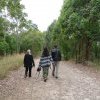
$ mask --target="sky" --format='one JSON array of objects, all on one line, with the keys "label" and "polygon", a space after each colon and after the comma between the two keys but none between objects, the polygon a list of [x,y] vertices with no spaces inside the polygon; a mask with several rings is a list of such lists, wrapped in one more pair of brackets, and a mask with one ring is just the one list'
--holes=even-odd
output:
[{"label": "sky", "polygon": [[21,2],[25,7],[25,11],[28,15],[28,19],[32,20],[33,23],[37,24],[40,31],[46,31],[47,28],[53,21],[54,20],[58,18],[60,14],[60,10],[61,10],[63,4],[63,0],[22,0]]}]

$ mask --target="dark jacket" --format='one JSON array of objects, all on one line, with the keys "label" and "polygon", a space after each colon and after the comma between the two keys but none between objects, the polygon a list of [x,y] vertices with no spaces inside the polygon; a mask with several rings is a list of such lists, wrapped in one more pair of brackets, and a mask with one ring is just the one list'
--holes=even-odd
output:
[{"label": "dark jacket", "polygon": [[61,53],[59,49],[58,48],[54,48],[53,50],[52,48],[51,54],[53,61],[61,61]]},{"label": "dark jacket", "polygon": [[34,60],[32,55],[26,54],[25,53],[24,60],[24,67],[30,67],[35,66]]}]

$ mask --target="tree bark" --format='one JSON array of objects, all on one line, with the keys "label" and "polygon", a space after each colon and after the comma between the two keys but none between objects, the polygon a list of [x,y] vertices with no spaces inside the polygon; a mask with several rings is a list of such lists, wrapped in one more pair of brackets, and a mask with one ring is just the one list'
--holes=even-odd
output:
[{"label": "tree bark", "polygon": [[92,43],[91,42],[89,38],[87,38],[86,45],[86,51],[85,58],[87,62],[90,58],[90,51]]}]

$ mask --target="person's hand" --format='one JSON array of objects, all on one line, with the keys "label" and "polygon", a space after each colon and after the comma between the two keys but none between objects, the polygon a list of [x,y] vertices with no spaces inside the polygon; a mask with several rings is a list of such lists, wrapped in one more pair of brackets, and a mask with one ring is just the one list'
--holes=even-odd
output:
[{"label": "person's hand", "polygon": [[41,67],[40,66],[37,68],[37,72],[40,72],[41,71]]},{"label": "person's hand", "polygon": [[22,66],[27,67],[25,65]]},{"label": "person's hand", "polygon": [[35,64],[33,64],[33,67],[35,67]]},{"label": "person's hand", "polygon": [[53,66],[55,66],[55,63],[52,63]]},{"label": "person's hand", "polygon": [[35,65],[32,66],[35,67]]}]

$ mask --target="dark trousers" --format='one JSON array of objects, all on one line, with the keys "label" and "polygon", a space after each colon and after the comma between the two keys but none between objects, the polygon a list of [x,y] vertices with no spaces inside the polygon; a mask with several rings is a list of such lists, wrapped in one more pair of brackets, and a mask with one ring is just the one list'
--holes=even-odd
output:
[{"label": "dark trousers", "polygon": [[31,73],[32,67],[26,67],[25,70],[25,75],[27,78],[28,71],[29,73],[29,77],[31,77]]}]

